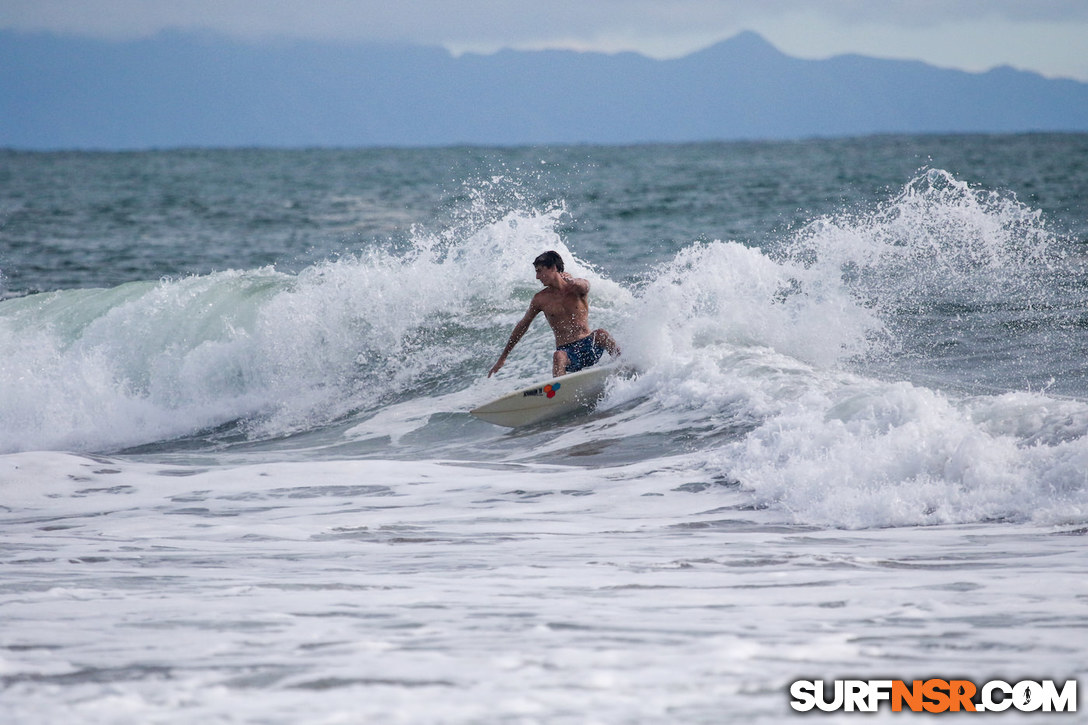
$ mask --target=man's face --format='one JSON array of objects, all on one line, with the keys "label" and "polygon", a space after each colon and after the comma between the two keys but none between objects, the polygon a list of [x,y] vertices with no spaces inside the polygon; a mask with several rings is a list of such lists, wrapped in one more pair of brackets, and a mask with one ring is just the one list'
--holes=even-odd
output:
[{"label": "man's face", "polygon": [[549,267],[541,265],[535,267],[536,273],[536,279],[546,286],[553,286],[560,275],[555,267]]}]

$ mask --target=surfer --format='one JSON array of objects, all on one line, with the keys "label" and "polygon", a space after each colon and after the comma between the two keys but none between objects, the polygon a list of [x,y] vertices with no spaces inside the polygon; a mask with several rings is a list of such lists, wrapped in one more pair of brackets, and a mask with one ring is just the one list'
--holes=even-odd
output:
[{"label": "surfer", "polygon": [[556,349],[553,355],[553,376],[558,376],[592,366],[597,363],[606,351],[614,358],[621,353],[613,337],[605,329],[590,330],[588,322],[588,304],[589,282],[564,272],[564,262],[556,251],[546,251],[533,260],[537,278],[546,287],[534,296],[525,315],[515,326],[505,347],[495,364],[488,373],[489,377],[503,367],[509,354],[527,330],[538,313],[543,312],[555,335]]}]

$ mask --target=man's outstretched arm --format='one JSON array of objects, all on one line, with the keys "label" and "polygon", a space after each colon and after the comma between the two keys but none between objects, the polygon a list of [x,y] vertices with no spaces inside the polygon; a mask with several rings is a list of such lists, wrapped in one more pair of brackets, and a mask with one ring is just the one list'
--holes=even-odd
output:
[{"label": "man's outstretched arm", "polygon": [[534,304],[530,304],[529,308],[521,320],[515,326],[505,347],[498,360],[488,373],[488,378],[499,370],[505,364],[506,358],[524,334],[529,328],[532,321],[540,310]]}]

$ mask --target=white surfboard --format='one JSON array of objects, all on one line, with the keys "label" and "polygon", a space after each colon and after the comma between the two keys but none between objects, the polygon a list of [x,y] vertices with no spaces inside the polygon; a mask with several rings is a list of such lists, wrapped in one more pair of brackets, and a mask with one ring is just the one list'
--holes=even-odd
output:
[{"label": "white surfboard", "polygon": [[520,389],[470,411],[472,415],[494,424],[509,427],[518,427],[541,421],[595,405],[603,392],[609,377],[628,368],[617,364],[607,364],[594,366]]}]

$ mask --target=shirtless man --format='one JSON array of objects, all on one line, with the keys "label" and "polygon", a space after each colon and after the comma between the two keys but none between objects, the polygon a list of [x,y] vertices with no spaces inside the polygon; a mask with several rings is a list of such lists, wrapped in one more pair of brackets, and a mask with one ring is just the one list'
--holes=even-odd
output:
[{"label": "shirtless man", "polygon": [[543,312],[554,333],[556,348],[553,358],[553,377],[595,365],[606,351],[613,357],[619,355],[619,348],[610,334],[604,329],[590,330],[588,323],[588,302],[589,282],[584,279],[576,279],[564,271],[564,264],[560,254],[547,250],[534,260],[536,278],[546,287],[534,296],[525,315],[515,326],[505,347],[498,360],[488,373],[489,377],[503,366],[509,354],[527,330],[537,314]]}]

